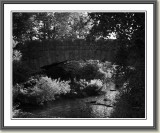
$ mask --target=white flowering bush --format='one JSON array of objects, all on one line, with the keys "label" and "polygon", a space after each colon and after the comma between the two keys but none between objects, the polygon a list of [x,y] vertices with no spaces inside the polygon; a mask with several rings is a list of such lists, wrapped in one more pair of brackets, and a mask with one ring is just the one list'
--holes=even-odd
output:
[{"label": "white flowering bush", "polygon": [[41,77],[39,81],[38,85],[41,91],[42,89],[43,93],[43,99],[46,101],[50,101],[55,100],[55,96],[58,95],[64,95],[70,92],[70,84],[69,86],[70,81],[60,81],[60,79],[56,80],[58,79],[52,80],[50,77],[49,79],[46,75],[46,77]]},{"label": "white flowering bush", "polygon": [[77,93],[77,96],[83,97],[84,96],[89,96],[98,94],[101,90],[101,89],[103,86],[103,82],[99,79],[95,79],[88,81],[85,79],[81,79],[78,81],[74,81],[74,83],[72,87],[71,86],[72,91]]},{"label": "white flowering bush", "polygon": [[98,87],[102,87],[103,85],[102,81],[99,79],[93,79],[95,80],[91,80],[88,85],[94,85]]},{"label": "white flowering bush", "polygon": [[56,99],[56,96],[65,95],[70,92],[70,84],[69,86],[70,81],[60,81],[60,79],[56,80],[51,80],[53,79],[46,77],[48,76],[41,76],[43,77],[39,77],[39,79],[34,79],[34,77],[29,81],[20,85],[17,84],[17,85],[13,87],[13,99],[15,103],[26,104],[32,104],[41,105],[48,101],[52,101]]}]

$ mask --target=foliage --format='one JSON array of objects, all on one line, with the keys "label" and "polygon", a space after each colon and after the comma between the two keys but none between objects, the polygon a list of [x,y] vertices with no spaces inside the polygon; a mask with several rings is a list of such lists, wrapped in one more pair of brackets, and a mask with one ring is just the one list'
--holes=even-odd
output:
[{"label": "foliage", "polygon": [[145,53],[144,54],[145,48],[144,50],[145,46],[144,40],[145,38],[145,14],[143,13],[90,13],[89,15],[92,20],[93,18],[93,26],[91,30],[91,35],[96,37],[101,36],[101,38],[105,38],[105,37],[109,36],[110,33],[116,33],[116,37],[119,44],[119,45],[116,46],[117,52],[116,58],[115,58],[114,62],[115,62],[119,65],[123,66],[134,65],[137,58],[140,59],[136,56],[141,55],[143,55],[139,58],[144,62],[144,59]]},{"label": "foliage", "polygon": [[99,92],[100,92],[103,85],[103,82],[100,80],[95,79],[88,81],[84,79],[80,79],[79,81],[73,80],[75,81],[71,83],[71,93],[67,96],[72,98],[73,96],[74,98],[78,97],[82,97],[91,96],[99,94]]},{"label": "foliage", "polygon": [[[99,37],[103,38],[107,37],[111,33],[115,33],[119,45],[116,46],[117,52],[116,56],[115,57],[114,62],[118,65],[116,69],[116,73],[114,76],[115,83],[119,86],[122,87],[121,97],[117,98],[119,102],[117,102],[115,111],[116,113],[113,112],[114,115],[119,114],[121,114],[120,117],[136,117],[134,112],[132,110],[134,107],[139,108],[140,115],[137,117],[144,117],[145,108],[145,52],[145,14],[143,13],[91,13],[89,14],[94,24],[91,30],[91,35],[95,38]],[[124,104],[123,105],[125,104],[125,109],[120,109],[120,105]],[[128,83],[127,87],[124,88],[123,85],[125,82],[129,82]],[[129,68],[130,65],[134,70]],[[126,115],[121,115],[124,114]]]},{"label": "foliage", "polygon": [[21,105],[30,104],[37,105],[41,105],[48,101],[52,101],[56,99],[58,97],[56,96],[65,95],[70,92],[70,88],[69,81],[52,80],[51,78],[45,77],[41,76],[43,77],[32,77],[26,82],[22,84],[18,84],[13,87],[13,101],[16,103],[20,103]]},{"label": "foliage", "polygon": [[82,61],[69,61],[53,66],[46,66],[45,68],[46,74],[50,77],[54,79],[61,78],[63,80],[69,80],[73,81],[74,79],[78,80],[83,79],[87,79],[85,80],[89,81],[93,79],[98,79],[105,80],[103,79],[107,78],[108,71],[106,70],[110,69],[110,63],[106,62],[107,63],[100,62],[96,60],[89,60],[85,61],[81,60]]},{"label": "foliage", "polygon": [[31,112],[26,112],[20,109],[18,109],[14,107],[12,110],[12,117],[15,118],[42,118],[42,116],[37,114],[29,113]]},{"label": "foliage", "polygon": [[131,69],[130,67],[125,67],[119,66],[115,75],[114,74],[115,80],[114,78],[116,85],[117,85],[121,88],[120,90],[120,94],[121,93],[119,97],[117,97],[117,101],[114,112],[113,113],[111,116],[112,117],[116,117],[135,118],[144,118],[145,116],[145,72],[143,66],[144,66],[143,61],[144,63],[143,59],[140,64],[140,62],[138,62],[139,65],[134,64],[135,67]]},{"label": "foliage", "polygon": [[32,113],[26,112],[21,111],[23,110],[17,109],[14,107],[12,110],[12,117],[15,118],[34,118]]},{"label": "foliage", "polygon": [[74,40],[76,38],[86,38],[84,37],[88,34],[91,27],[91,23],[87,14],[88,13],[82,12],[83,13],[77,12],[51,12],[41,12],[35,13],[37,12],[28,13],[24,13],[14,12],[13,15],[13,39],[19,42],[23,42],[27,40],[31,40],[30,41],[37,39],[35,40],[58,39],[64,40],[70,38]]},{"label": "foliage", "polygon": [[[145,97],[144,92],[140,92],[140,91],[144,91],[144,87],[143,89],[139,88],[135,89],[136,88],[129,88],[132,87],[132,83],[128,83],[123,85],[123,89],[120,92],[119,96],[116,97],[116,101],[114,109],[110,117],[113,118],[144,118],[145,116]],[[135,82],[135,87],[137,87],[137,81],[132,81]],[[132,92],[133,90],[134,92],[134,93]]]},{"label": "foliage", "polygon": [[83,97],[94,95],[98,94],[100,92],[103,85],[103,82],[100,80],[96,80],[96,79],[88,81],[84,80],[86,79],[80,79],[79,81],[73,80],[75,81],[71,83],[70,81],[60,81],[60,79],[56,80],[52,80],[52,79],[45,76],[33,76],[35,77],[31,77],[28,81],[23,83],[24,84],[16,84],[13,88],[12,92],[13,96],[13,105],[16,106],[17,104],[23,107],[23,106],[28,105],[42,105],[47,102],[56,100],[57,99],[64,97],[70,98]]},{"label": "foliage", "polygon": [[[40,88],[42,90],[48,89],[45,91],[48,91],[48,94],[50,91],[50,95],[61,95],[61,94],[65,95],[65,94],[70,92],[70,84],[69,86],[70,81],[60,81],[60,79],[56,80],[52,80],[52,79],[47,77],[43,77],[39,80],[39,84],[41,85]],[[42,86],[41,84],[42,83]]]},{"label": "foliage", "polygon": [[100,92],[102,87],[103,87],[103,84],[101,80],[91,80],[87,85],[85,89],[84,88],[84,92],[88,93],[86,94],[89,95],[96,95]]},{"label": "foliage", "polygon": [[89,13],[90,18],[93,20],[93,26],[91,30],[91,35],[98,36],[96,37],[102,36],[100,37],[105,37],[109,36],[110,33],[116,33],[116,38],[123,40],[122,39],[126,40],[131,39],[132,39],[133,34],[138,30],[140,29],[144,29],[145,20],[144,19],[145,16],[144,13],[104,13],[98,12],[100,13]]},{"label": "foliage", "polygon": [[22,57],[22,53],[18,50],[13,50],[13,55],[12,60],[15,61],[20,61]]},{"label": "foliage", "polygon": [[15,12],[12,14],[13,20],[13,40],[20,42],[21,42],[27,39],[25,36],[29,30],[30,33],[28,33],[28,37],[29,36],[31,32],[30,30],[32,30],[31,27],[31,25],[32,27],[30,18],[32,15],[32,13],[23,13]]},{"label": "foliage", "polygon": [[97,60],[87,60],[85,61],[71,61],[67,63],[64,67],[64,69],[72,75],[72,78],[76,78],[77,80],[81,79],[85,79],[85,80],[89,81],[93,79],[103,79],[101,80],[105,79],[107,72],[105,72],[108,68],[106,67],[110,66],[105,64],[106,63],[100,62]]},{"label": "foliage", "polygon": [[81,75],[80,78],[88,80],[94,79],[98,71],[98,67],[91,64],[86,64],[85,67],[84,65],[80,71]]},{"label": "foliage", "polygon": [[[103,41],[105,45],[109,41],[109,46],[114,47],[116,55],[113,62],[117,65],[116,72],[114,76],[114,81],[122,90],[120,97],[118,99],[116,111],[118,111],[120,115],[122,110],[121,110],[119,105],[125,105],[125,114],[121,117],[135,117],[132,108],[141,108],[139,117],[143,117],[145,110],[145,13],[101,13],[103,12],[84,14],[86,13],[68,13],[70,12],[58,13],[44,12],[42,13],[13,13],[13,39],[19,42],[23,42],[27,40],[32,40],[36,39],[39,41],[32,41],[32,43],[27,43],[23,45],[25,50],[27,49],[31,50],[33,43],[35,46],[41,44],[38,42],[48,44],[46,40],[51,40],[55,42],[54,44],[63,43],[69,44],[71,43],[76,44],[73,40],[85,38],[88,43],[96,42],[96,45],[101,45]],[[60,67],[53,72],[56,76],[63,76],[65,80],[71,80],[71,82],[63,82],[59,80],[52,80],[47,77],[42,77],[37,80],[35,85],[24,88],[25,84],[22,84],[14,86],[13,96],[15,100],[19,99],[20,102],[25,103],[29,100],[37,104],[42,104],[46,101],[51,101],[55,99],[56,95],[71,94],[80,94],[83,96],[89,94],[91,92],[96,92],[99,87],[97,82],[93,84],[90,84],[91,80],[101,79],[102,83],[108,76],[108,66],[104,67],[103,63],[92,61],[86,61],[76,64],[70,62]],[[21,52],[24,60],[29,57],[29,52],[25,55],[22,50],[16,48],[19,46],[17,45],[13,54],[13,84],[18,83],[25,82],[31,74],[31,70],[25,65],[18,62],[18,58],[21,58]],[[116,39],[116,45],[111,45],[115,43],[108,39],[110,35],[114,35]],[[127,81],[127,87],[123,86]],[[54,40],[62,40],[57,42]],[[82,42],[78,40],[80,45]],[[52,68],[49,72],[48,73],[52,72]],[[66,75],[61,75],[62,72]],[[22,43],[18,44],[22,46]],[[67,79],[64,77],[70,77]]]}]

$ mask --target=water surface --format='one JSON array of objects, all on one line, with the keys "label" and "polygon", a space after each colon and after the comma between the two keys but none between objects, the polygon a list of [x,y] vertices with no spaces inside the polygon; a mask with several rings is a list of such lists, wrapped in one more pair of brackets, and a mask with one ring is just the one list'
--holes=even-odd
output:
[{"label": "water surface", "polygon": [[49,103],[45,106],[43,108],[39,108],[31,107],[26,110],[30,112],[33,114],[38,117],[47,118],[106,118],[110,117],[111,114],[114,108],[115,97],[118,92],[119,91],[115,90],[115,86],[114,83],[110,82],[110,83],[104,85],[102,91],[102,92],[100,95],[83,98],[71,99],[63,99],[59,100]]}]

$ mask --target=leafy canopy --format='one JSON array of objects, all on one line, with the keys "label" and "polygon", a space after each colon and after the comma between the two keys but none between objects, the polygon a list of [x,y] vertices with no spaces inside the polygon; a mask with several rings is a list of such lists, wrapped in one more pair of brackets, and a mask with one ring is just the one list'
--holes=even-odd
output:
[{"label": "leafy canopy", "polygon": [[84,39],[89,33],[89,31],[91,28],[91,23],[89,19],[88,14],[85,12],[41,12],[35,13],[37,12],[28,13],[24,13],[17,12],[13,13],[13,39],[14,41],[23,42],[27,40],[36,40],[55,39],[59,39],[61,40],[71,38],[73,39],[80,38]]}]

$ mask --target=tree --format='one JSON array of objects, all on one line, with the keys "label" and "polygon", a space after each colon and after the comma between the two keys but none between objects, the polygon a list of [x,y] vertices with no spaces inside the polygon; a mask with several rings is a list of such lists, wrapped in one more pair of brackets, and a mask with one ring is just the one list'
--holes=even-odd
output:
[{"label": "tree", "polygon": [[74,39],[79,38],[85,38],[87,34],[88,34],[91,27],[91,25],[90,27],[91,22],[89,22],[89,18],[87,14],[88,13],[70,12],[41,12],[35,13],[37,12],[27,13],[21,13],[17,12],[19,13],[13,13],[13,38],[14,40],[19,42],[23,42],[27,40],[31,40],[35,39],[39,40],[54,39],[66,39],[70,38]]},{"label": "tree", "polygon": [[144,22],[143,17],[144,19],[144,13],[103,13],[99,12],[101,13],[89,13],[90,18],[93,20],[93,26],[91,32],[94,36],[101,36],[106,37],[111,33],[116,33],[117,38],[124,39],[132,39],[132,34],[133,36],[134,32],[141,28],[141,29],[144,28]]},{"label": "tree", "polygon": [[13,16],[13,26],[12,24],[13,28],[13,39],[14,41],[23,42],[23,40],[27,39],[26,36],[27,33],[29,36],[31,28],[32,26],[33,28],[32,22],[31,24],[30,18],[32,15],[32,13],[22,13],[16,12],[12,14]]},{"label": "tree", "polygon": [[[129,83],[128,84],[126,88],[123,88],[128,91],[122,91],[121,101],[126,101],[127,105],[126,106],[127,110],[132,110],[134,109],[131,107],[137,107],[137,106],[142,110],[138,110],[138,112],[134,111],[134,115],[132,111],[125,117],[135,117],[136,113],[141,115],[137,116],[138,117],[144,117],[145,115],[145,14],[143,13],[90,13],[89,15],[90,17],[93,21],[93,26],[90,32],[90,36],[95,40],[95,38],[101,37],[106,38],[110,34],[115,33],[118,41],[118,45],[116,46],[118,50],[117,51],[114,62],[119,65],[115,78],[116,84],[119,80],[121,85],[125,82]],[[132,71],[130,68],[130,66],[134,68]],[[120,115],[121,113],[119,109],[118,109],[117,109]]]},{"label": "tree", "polygon": [[[118,51],[117,56],[115,59],[115,62],[123,64],[123,63],[126,64],[126,58],[118,55],[124,53],[124,57],[125,56],[128,57],[130,57],[125,55],[131,53],[128,51],[133,51],[132,48],[133,47],[137,46],[137,44],[136,44],[138,39],[142,41],[140,42],[144,42],[145,36],[145,14],[143,13],[90,13],[89,16],[91,17],[89,18],[93,20],[93,26],[90,32],[90,37],[91,35],[94,39],[92,40],[95,40],[95,38],[101,37],[105,38],[111,34],[114,33],[116,34],[116,37],[119,43],[117,46]],[[141,54],[142,51],[137,51],[136,54]],[[140,43],[141,47],[144,47],[144,43]],[[129,61],[130,63],[132,62],[130,61]],[[144,49],[143,52],[144,54]]]}]

